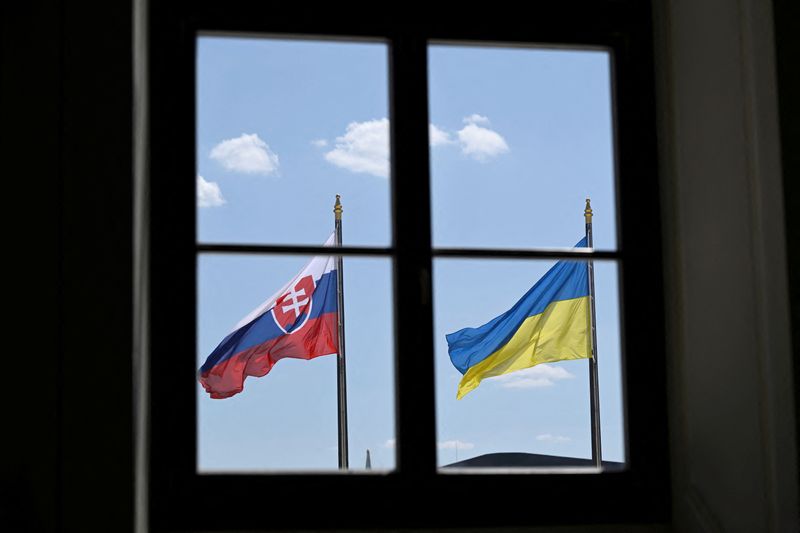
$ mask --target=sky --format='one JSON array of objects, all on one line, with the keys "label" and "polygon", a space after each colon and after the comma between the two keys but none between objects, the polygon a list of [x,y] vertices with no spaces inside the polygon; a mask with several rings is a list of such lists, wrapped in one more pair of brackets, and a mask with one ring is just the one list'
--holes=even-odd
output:
[{"label": "sky", "polygon": [[[321,245],[333,230],[333,201],[340,193],[344,207],[343,240],[346,245],[391,245],[387,48],[385,44],[199,37],[197,64],[197,213],[199,242]],[[584,198],[593,198],[595,248],[616,249],[615,204],[609,56],[604,51],[431,45],[429,49],[429,79],[433,244],[442,247],[570,247],[584,236]],[[489,380],[458,402],[454,397],[461,374],[450,364],[444,335],[465,327],[478,327],[510,308],[555,262],[542,260],[435,259],[433,277],[437,442],[440,466],[487,453],[513,451],[579,457],[590,457],[588,360],[548,364]],[[336,357],[320,357],[311,361],[281,360],[266,377],[246,379],[244,392],[224,400],[211,400],[198,384],[198,471],[211,473],[286,470],[331,470],[337,468]],[[390,258],[344,258],[350,464],[361,469],[369,448],[374,470],[391,470],[395,465],[393,358],[414,355],[393,353],[392,266]],[[201,254],[198,259],[198,368],[234,325],[300,271],[311,257]],[[625,461],[620,355],[617,266],[614,262],[595,262],[603,459]]]}]

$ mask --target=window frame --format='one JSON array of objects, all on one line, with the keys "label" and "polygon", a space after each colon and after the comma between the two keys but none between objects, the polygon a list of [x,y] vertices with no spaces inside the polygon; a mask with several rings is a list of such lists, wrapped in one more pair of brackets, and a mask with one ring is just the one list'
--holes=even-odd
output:
[{"label": "window frame", "polygon": [[[229,2],[150,2],[147,20],[147,96],[149,175],[147,179],[147,372],[148,408],[141,414],[147,419],[148,522],[153,531],[181,530],[292,529],[431,527],[489,527],[596,522],[667,521],[669,513],[663,294],[657,169],[652,37],[649,2],[633,1],[560,2],[538,8],[536,19],[525,25],[512,24],[514,9],[475,21],[426,17],[424,23],[413,20],[400,4],[387,5],[384,16],[356,15],[356,8],[341,7],[309,17],[299,6]],[[392,258],[394,275],[396,439],[397,468],[387,475],[363,472],[250,475],[200,474],[196,473],[196,264],[198,251],[213,249],[196,243],[195,180],[195,55],[197,34],[207,32],[287,37],[379,40],[388,43],[391,131],[392,245],[388,248],[343,248],[343,255],[380,255]],[[434,380],[434,348],[431,268],[434,257],[586,258],[584,253],[540,250],[433,249],[431,241],[427,45],[445,41],[469,44],[494,43],[564,47],[585,46],[608,48],[613,58],[614,112],[617,185],[618,250],[592,252],[593,259],[613,259],[619,264],[622,354],[647,353],[647,358],[623,358],[627,459],[626,470],[597,473],[566,472],[542,474],[484,472],[449,474],[437,470]],[[319,246],[240,246],[238,251],[258,253],[325,253]],[[463,508],[467,501],[479,502],[480,511]],[[234,498],[236,507],[219,503],[224,498]]]}]

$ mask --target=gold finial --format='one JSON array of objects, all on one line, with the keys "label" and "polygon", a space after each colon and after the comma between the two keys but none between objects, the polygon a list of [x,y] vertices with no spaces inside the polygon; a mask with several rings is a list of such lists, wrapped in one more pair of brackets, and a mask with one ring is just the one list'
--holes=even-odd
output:
[{"label": "gold finial", "polygon": [[338,193],[336,196],[336,200],[333,211],[335,214],[335,219],[337,220],[341,220],[343,211],[342,206],[340,200],[340,196]]},{"label": "gold finial", "polygon": [[584,212],[585,218],[585,222],[588,224],[592,223],[592,219],[593,213],[591,206],[591,200],[587,196],[586,200],[586,204]]}]

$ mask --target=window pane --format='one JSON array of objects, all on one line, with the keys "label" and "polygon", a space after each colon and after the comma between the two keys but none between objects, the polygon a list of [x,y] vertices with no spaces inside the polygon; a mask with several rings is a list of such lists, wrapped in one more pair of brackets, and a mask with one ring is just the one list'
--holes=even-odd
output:
[{"label": "window pane", "polygon": [[[586,298],[579,296],[588,292],[585,262],[572,262],[572,270],[562,271],[562,279],[549,281],[550,292],[530,308],[522,308],[517,320],[495,325],[494,336],[476,332],[447,336],[467,328],[477,328],[512,309],[554,265],[556,261],[438,259],[434,264],[438,463],[440,467],[516,467],[591,466],[589,360],[584,358],[544,363],[506,373],[498,362],[510,353],[502,347],[516,343],[518,352],[535,345],[534,357],[580,356],[589,352],[586,328],[589,312]],[[609,468],[621,468],[626,460],[625,449],[617,263],[595,261],[595,281],[602,458]],[[490,368],[496,368],[498,376],[485,378],[470,392],[467,380]],[[461,357],[473,349],[466,375],[457,369],[448,352],[449,340],[456,364],[463,364]],[[460,400],[456,397],[460,390],[467,392]],[[490,355],[480,359],[481,350]]]},{"label": "window pane", "polygon": [[341,194],[347,214],[346,244],[386,246],[390,243],[389,200],[389,144],[387,74],[387,46],[383,44],[217,37],[198,38],[197,77],[197,195],[198,241],[274,244],[318,244],[320,229],[330,227],[334,195]]},{"label": "window pane", "polygon": [[[277,332],[278,324],[291,333],[272,345],[270,355],[277,361],[264,377],[246,377],[241,393],[222,399],[212,399],[199,382],[197,386],[198,418],[198,471],[202,473],[289,470],[334,470],[338,468],[337,425],[337,363],[335,355],[323,355],[333,350],[326,343],[327,328],[335,331],[335,277],[330,294],[319,296],[327,284],[322,280],[295,298],[280,300],[283,311],[267,313],[264,331],[270,327]],[[389,259],[345,257],[343,261],[346,317],[346,363],[350,469],[364,470],[369,449],[373,470],[390,470],[394,468],[394,413],[393,336],[391,263]],[[311,258],[292,256],[245,256],[202,254],[198,260],[198,369],[239,321],[298,275]],[[308,360],[294,358],[289,352],[299,345],[319,356]],[[229,375],[223,380],[208,382],[214,391],[231,391]],[[256,353],[253,357],[253,374],[264,370]],[[293,322],[293,305],[297,307],[299,322]],[[233,350],[238,354],[248,348],[243,344]],[[313,294],[310,304],[304,302],[307,293]]]},{"label": "window pane", "polygon": [[451,46],[429,46],[430,119],[433,244],[440,247],[460,247],[521,248],[569,246],[576,230],[582,229],[580,215],[585,197],[591,197],[595,212],[595,248],[615,249],[617,245],[610,56],[607,51]]}]

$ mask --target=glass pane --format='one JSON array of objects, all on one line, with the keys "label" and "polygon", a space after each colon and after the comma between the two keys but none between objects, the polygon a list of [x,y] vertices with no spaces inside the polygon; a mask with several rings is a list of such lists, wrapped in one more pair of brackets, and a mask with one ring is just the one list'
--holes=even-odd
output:
[{"label": "glass pane", "polygon": [[433,244],[438,247],[536,248],[570,246],[575,231],[582,231],[584,198],[591,197],[594,210],[594,244],[597,249],[616,249],[616,213],[610,57],[607,51],[484,47],[438,45],[429,47],[429,76]]},{"label": "glass pane", "polygon": [[346,212],[345,245],[390,245],[389,141],[387,75],[387,45],[379,43],[357,43],[218,37],[199,37],[197,45],[197,233],[199,242],[317,245],[321,228],[331,227],[334,196],[340,193]]},{"label": "glass pane", "polygon": [[[587,297],[589,284],[584,261],[558,265],[553,272],[555,261],[438,259],[434,264],[435,328],[438,465],[446,470],[453,467],[545,467],[592,466],[589,371],[590,337],[587,326],[590,314]],[[613,262],[594,262],[602,458],[606,468],[622,468],[626,460],[621,362],[617,264]],[[462,331],[466,328],[478,328],[513,309],[512,313],[481,331]],[[530,362],[549,361],[530,366]]]},{"label": "glass pane", "polygon": [[[337,355],[325,355],[336,351],[336,297],[335,269],[332,278],[325,278],[325,266],[311,275],[317,282],[304,281],[287,288],[311,258],[292,256],[248,256],[201,254],[198,259],[198,342],[197,365],[201,379],[216,396],[232,395],[223,399],[212,399],[201,384],[197,385],[198,419],[198,471],[202,473],[338,469],[338,434]],[[346,356],[346,370],[349,461],[351,470],[365,470],[368,449],[372,471],[391,470],[395,467],[392,288],[390,259],[345,257],[343,261]],[[249,314],[273,294],[288,296],[279,299],[272,311],[265,312],[258,339],[244,341],[229,350],[230,357],[204,362],[240,322],[248,322]],[[242,385],[235,367],[239,361],[249,361],[248,374]],[[230,368],[217,367],[220,371],[208,370],[229,360]]]}]

